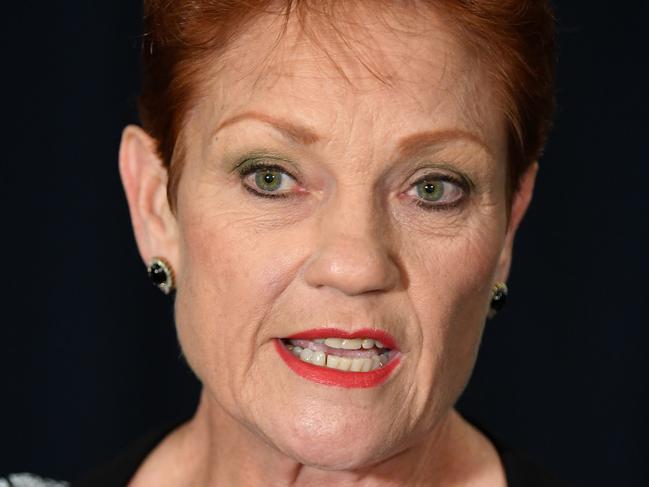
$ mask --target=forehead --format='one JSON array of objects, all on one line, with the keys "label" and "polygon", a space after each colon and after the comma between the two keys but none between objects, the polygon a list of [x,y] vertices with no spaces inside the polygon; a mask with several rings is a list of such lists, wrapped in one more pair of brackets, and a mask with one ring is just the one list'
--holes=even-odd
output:
[{"label": "forehead", "polygon": [[287,20],[283,15],[263,14],[246,25],[218,61],[211,66],[201,111],[216,123],[249,111],[287,118],[332,137],[348,132],[352,126],[372,124],[377,131],[392,131],[396,127],[407,129],[458,129],[473,133],[479,138],[501,144],[504,138],[504,117],[498,107],[495,93],[486,74],[475,56],[448,26],[449,21],[430,8],[392,8],[372,9],[366,3],[351,10],[330,15],[310,11],[304,16],[293,14]]}]

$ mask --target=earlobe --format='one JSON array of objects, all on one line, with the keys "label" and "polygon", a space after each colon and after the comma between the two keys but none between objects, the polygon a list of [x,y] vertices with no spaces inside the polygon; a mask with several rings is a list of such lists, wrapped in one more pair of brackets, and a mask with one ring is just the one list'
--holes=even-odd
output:
[{"label": "earlobe", "polygon": [[522,176],[517,190],[512,199],[511,208],[504,245],[500,258],[496,280],[506,282],[509,272],[511,264],[511,258],[514,238],[517,230],[531,202],[534,190],[535,182],[539,167],[537,161],[529,166]]},{"label": "earlobe", "polygon": [[131,124],[123,130],[119,156],[119,168],[121,178],[128,202],[129,210],[137,244],[141,255],[146,264],[155,256],[163,256],[174,261],[177,239],[177,225],[167,200],[167,171],[157,153],[155,141],[141,128]]}]

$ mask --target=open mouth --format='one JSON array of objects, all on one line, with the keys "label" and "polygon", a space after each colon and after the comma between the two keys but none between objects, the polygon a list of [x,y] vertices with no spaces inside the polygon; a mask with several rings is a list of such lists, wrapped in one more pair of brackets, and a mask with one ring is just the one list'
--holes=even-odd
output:
[{"label": "open mouth", "polygon": [[400,355],[393,338],[386,333],[378,330],[360,330],[352,334],[337,329],[320,329],[301,333],[285,338],[275,340],[277,351],[291,369],[299,375],[307,379],[323,384],[345,387],[370,387],[379,384],[385,380],[399,363]]},{"label": "open mouth", "polygon": [[344,339],[340,338],[319,338],[314,340],[294,339],[286,339],[282,341],[290,352],[304,362],[319,366],[343,371],[360,372],[369,372],[389,364],[391,350],[382,343],[369,338]]}]

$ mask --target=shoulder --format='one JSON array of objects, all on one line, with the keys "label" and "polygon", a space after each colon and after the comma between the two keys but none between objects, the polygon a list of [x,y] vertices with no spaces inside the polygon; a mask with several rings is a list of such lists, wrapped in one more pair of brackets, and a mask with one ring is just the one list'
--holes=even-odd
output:
[{"label": "shoulder", "polygon": [[177,421],[164,427],[151,431],[134,442],[116,456],[112,461],[93,470],[85,475],[77,481],[73,482],[74,487],[112,487],[116,485],[128,485],[132,480],[134,476],[145,460],[164,438],[180,425],[183,421]]},{"label": "shoulder", "polygon": [[0,478],[0,487],[68,487],[69,483],[57,481],[50,479],[43,478],[27,473],[22,473],[20,474],[12,474],[5,478]]}]

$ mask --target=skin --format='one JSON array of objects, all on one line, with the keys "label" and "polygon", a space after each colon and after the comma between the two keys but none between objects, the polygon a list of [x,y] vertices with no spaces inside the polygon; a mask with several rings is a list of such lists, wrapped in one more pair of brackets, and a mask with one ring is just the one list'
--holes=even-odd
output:
[{"label": "skin", "polygon": [[[513,237],[532,195],[537,165],[530,166],[508,209],[505,190],[507,150],[505,120],[493,88],[480,65],[435,12],[384,11],[381,18],[370,10],[345,16],[350,46],[388,82],[379,82],[349,49],[315,18],[309,26],[317,31],[320,47],[314,45],[293,19],[279,44],[273,46],[281,22],[267,13],[250,24],[227,50],[222,61],[211,63],[181,135],[185,163],[173,212],[166,198],[167,174],[148,135],[135,125],[125,128],[120,153],[120,167],[138,246],[145,262],[158,255],[169,260],[177,276],[176,317],[179,340],[188,361],[204,386],[196,417],[169,435],[147,459],[129,485],[489,485],[505,485],[504,472],[492,444],[453,410],[474,365],[494,283],[508,278]],[[386,330],[395,337],[404,358],[385,384],[368,389],[346,389],[308,382],[291,371],[278,356],[272,340],[323,325],[352,331],[369,326]],[[241,177],[233,168],[252,154],[265,153],[286,170],[281,191],[290,196],[275,200],[252,195],[244,186],[256,188],[254,175]],[[447,184],[447,195],[461,196],[459,205],[427,211],[413,203],[422,199],[414,183],[424,175],[464,177],[473,182],[469,192]]]}]

